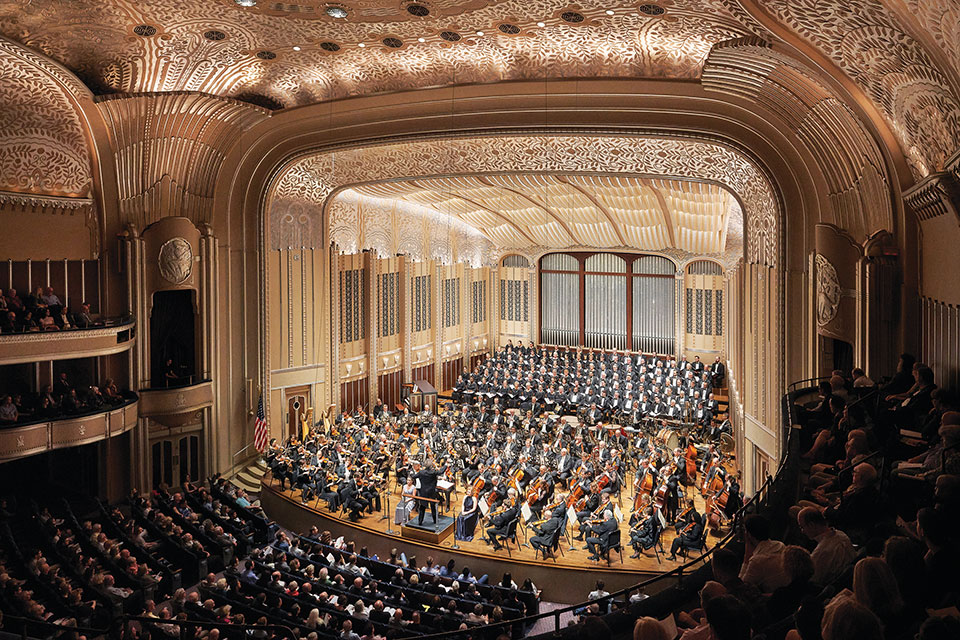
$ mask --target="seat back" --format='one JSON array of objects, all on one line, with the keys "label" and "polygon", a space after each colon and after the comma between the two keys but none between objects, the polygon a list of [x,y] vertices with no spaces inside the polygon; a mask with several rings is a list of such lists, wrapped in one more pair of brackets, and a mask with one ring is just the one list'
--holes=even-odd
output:
[{"label": "seat back", "polygon": [[621,532],[619,528],[611,532],[606,545],[606,549],[614,549],[619,547],[621,538]]}]

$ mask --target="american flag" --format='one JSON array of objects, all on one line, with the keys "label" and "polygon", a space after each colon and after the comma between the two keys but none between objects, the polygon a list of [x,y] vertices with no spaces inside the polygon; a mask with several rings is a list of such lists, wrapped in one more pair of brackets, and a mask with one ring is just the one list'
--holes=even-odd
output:
[{"label": "american flag", "polygon": [[261,393],[258,400],[258,405],[255,426],[255,437],[254,446],[261,454],[266,449],[268,442],[268,434],[267,423],[265,417],[262,393]]}]

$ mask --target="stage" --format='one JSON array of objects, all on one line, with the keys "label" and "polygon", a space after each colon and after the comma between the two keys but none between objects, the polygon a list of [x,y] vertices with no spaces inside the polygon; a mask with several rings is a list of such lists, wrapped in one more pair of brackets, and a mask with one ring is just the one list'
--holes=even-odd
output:
[{"label": "stage", "polygon": [[[558,553],[556,560],[536,558],[533,548],[522,545],[527,538],[518,530],[519,550],[513,545],[509,556],[506,550],[495,551],[480,538],[482,532],[479,526],[473,541],[455,541],[453,533],[453,511],[445,515],[450,521],[440,521],[441,527],[447,526],[449,536],[436,541],[429,539],[434,533],[428,512],[420,538],[401,534],[401,526],[393,523],[393,508],[399,496],[396,489],[390,497],[390,519],[382,519],[384,512],[367,515],[355,523],[328,510],[325,503],[316,499],[303,503],[299,491],[283,490],[268,472],[262,479],[261,504],[268,516],[279,524],[297,533],[306,532],[312,525],[352,541],[383,557],[394,547],[416,556],[418,566],[423,566],[429,556],[441,565],[451,558],[455,558],[458,568],[469,567],[473,575],[489,574],[491,583],[498,580],[508,571],[517,583],[529,577],[543,593],[544,600],[568,604],[583,601],[598,579],[604,580],[606,590],[612,592],[641,582],[659,573],[675,568],[685,561],[681,558],[672,563],[662,553],[660,564],[651,549],[637,559],[628,558],[634,552],[628,545],[629,527],[625,517],[621,525],[621,537],[624,542],[622,565],[618,553],[611,552],[609,568],[603,559],[598,562],[590,561],[583,542],[574,542],[572,552],[566,538],[561,539],[562,554]],[[669,526],[662,535],[662,544],[668,555],[675,531]],[[697,493],[696,500],[698,509],[702,512],[703,502]],[[403,530],[409,534],[416,527],[404,526]],[[710,535],[708,539],[708,547],[718,538]],[[459,496],[454,493],[454,503],[459,503]]]}]

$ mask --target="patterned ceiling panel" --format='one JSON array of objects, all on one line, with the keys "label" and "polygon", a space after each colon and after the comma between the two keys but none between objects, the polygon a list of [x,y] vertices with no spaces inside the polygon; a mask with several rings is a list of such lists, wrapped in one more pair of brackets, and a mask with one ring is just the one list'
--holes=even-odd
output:
[{"label": "patterned ceiling panel", "polygon": [[[628,77],[697,78],[712,45],[758,31],[730,0],[667,0],[661,3],[584,0],[575,5],[555,0],[493,0],[377,3],[373,1],[343,2],[348,17],[338,20],[319,10],[319,2],[258,2],[255,7],[240,7],[232,0],[110,0],[78,0],[67,3],[56,0],[13,0],[0,4],[0,33],[40,50],[74,70],[97,92],[198,91],[285,108],[332,98],[419,87],[547,77]],[[406,8],[412,4],[428,8],[427,16],[414,15]],[[664,9],[662,13],[639,7],[652,5]]]},{"label": "patterned ceiling panel", "polygon": [[415,204],[457,219],[493,239],[490,229],[506,226],[512,230],[508,237],[510,248],[531,249],[535,247],[562,248],[581,246],[611,247],[624,246],[647,250],[675,249],[695,254],[740,253],[743,245],[727,243],[729,225],[738,227],[728,236],[742,243],[742,219],[734,196],[718,185],[692,181],[580,175],[534,174],[509,174],[420,179],[358,185],[351,190],[364,196]]},{"label": "patterned ceiling panel", "polygon": [[[883,112],[899,140],[917,178],[942,169],[946,161],[960,146],[960,84],[957,77],[960,47],[957,4],[955,0],[910,0],[914,16],[910,19],[893,10],[882,0],[848,0],[840,6],[830,7],[817,0],[758,0],[758,4],[777,19],[814,45],[844,71]],[[920,40],[928,29],[941,50],[930,50]],[[910,23],[914,18],[923,22],[922,28]],[[895,6],[902,0],[885,0]],[[942,54],[947,55],[947,62],[941,62]]]},{"label": "patterned ceiling panel", "polygon": [[0,191],[59,196],[89,196],[92,177],[90,158],[83,127],[77,111],[71,103],[71,97],[89,96],[88,91],[65,72],[16,43],[0,38]]}]

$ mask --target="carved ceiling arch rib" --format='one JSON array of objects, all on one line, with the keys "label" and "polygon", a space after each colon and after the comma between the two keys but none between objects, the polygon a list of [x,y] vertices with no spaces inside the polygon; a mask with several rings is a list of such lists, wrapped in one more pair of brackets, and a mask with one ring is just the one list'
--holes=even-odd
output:
[{"label": "carved ceiling arch rib", "polygon": [[774,111],[813,154],[826,181],[835,224],[844,228],[862,241],[880,229],[893,230],[895,226],[890,196],[892,187],[883,155],[877,143],[847,105],[817,79],[815,72],[771,47],[769,43],[753,38],[725,42],[715,47],[705,63],[702,83],[707,90],[740,96]]},{"label": "carved ceiling arch rib", "polygon": [[161,93],[157,94],[104,96],[98,99],[98,105],[114,136],[120,215],[124,224],[131,224],[141,230],[165,216],[183,216],[198,224],[211,223],[213,194],[224,155],[241,132],[267,117],[267,110],[236,101],[193,93]]}]

